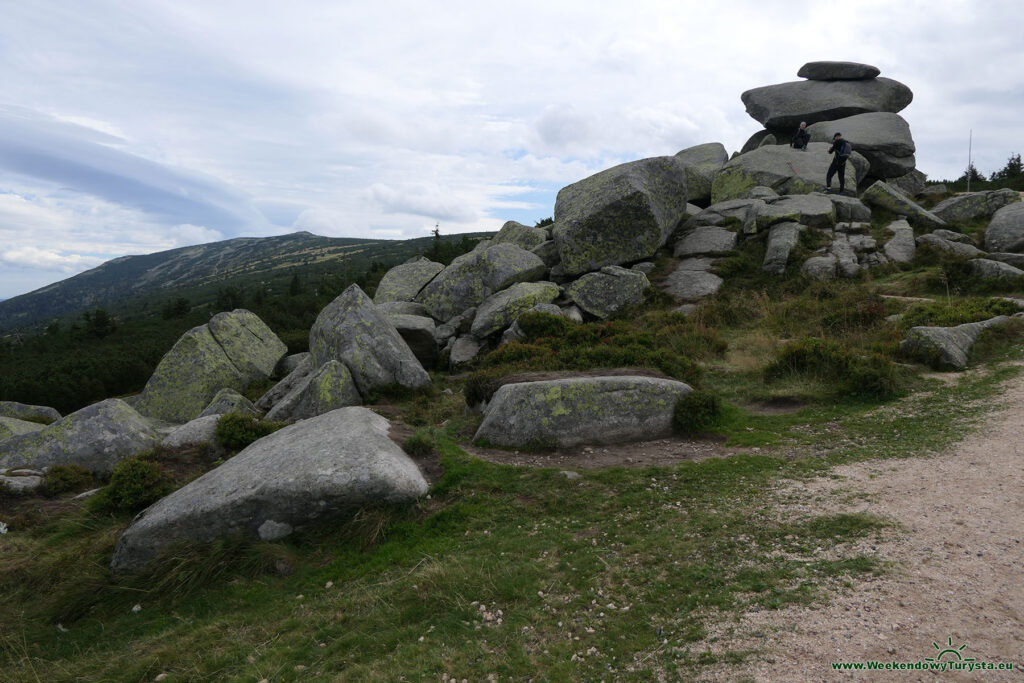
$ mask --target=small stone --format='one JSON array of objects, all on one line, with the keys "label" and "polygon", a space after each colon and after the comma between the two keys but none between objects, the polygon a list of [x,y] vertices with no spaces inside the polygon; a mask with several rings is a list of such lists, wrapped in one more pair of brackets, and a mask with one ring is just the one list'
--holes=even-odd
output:
[{"label": "small stone", "polygon": [[142,608],[140,604],[135,604],[131,609],[132,613],[137,613],[141,611]]}]

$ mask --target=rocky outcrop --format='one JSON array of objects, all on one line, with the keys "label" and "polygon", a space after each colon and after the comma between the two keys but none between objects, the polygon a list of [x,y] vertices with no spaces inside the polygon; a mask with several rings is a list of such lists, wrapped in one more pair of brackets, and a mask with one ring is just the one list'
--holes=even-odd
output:
[{"label": "rocky outcrop", "polygon": [[958,240],[952,240],[946,239],[939,235],[930,233],[917,237],[916,240],[917,245],[928,245],[932,247],[964,257],[977,257],[984,256],[985,253],[972,245]]},{"label": "rocky outcrop", "polygon": [[988,251],[1019,253],[1024,252],[1024,203],[1017,202],[998,209],[993,216],[987,228],[985,236],[985,246]]},{"label": "rocky outcrop", "polygon": [[662,286],[663,290],[678,300],[684,302],[693,302],[714,294],[720,289],[724,280],[710,271],[713,263],[711,258],[688,258],[680,262],[675,269],[666,279]]},{"label": "rocky outcrop", "polygon": [[773,225],[770,230],[765,254],[762,266],[764,272],[774,275],[782,275],[785,271],[790,253],[799,240],[799,234],[805,228],[796,222],[785,222]]},{"label": "rocky outcrop", "polygon": [[712,182],[716,173],[729,159],[728,153],[722,143],[707,143],[682,150],[675,155],[677,159],[685,163],[688,201],[704,203],[710,201]]},{"label": "rocky outcrop", "polygon": [[539,304],[549,304],[559,297],[559,286],[549,282],[537,282],[535,283],[519,283],[490,297],[479,306],[471,327],[471,333],[476,337],[482,339],[508,328],[520,314]]},{"label": "rocky outcrop", "polygon": [[250,400],[243,396],[233,389],[225,388],[216,394],[210,404],[200,413],[199,417],[204,417],[214,415],[220,415],[228,413],[241,413],[259,417],[261,413]]},{"label": "rocky outcrop", "polygon": [[[430,383],[430,378],[407,344],[387,318],[375,306],[357,285],[352,285],[321,311],[310,332],[310,349],[314,367],[318,368],[331,360],[337,360],[347,366],[361,395],[365,396],[379,389],[396,384],[408,388],[422,387]],[[485,254],[501,249],[500,245],[489,250]]]},{"label": "rocky outcrop", "polygon": [[56,465],[77,465],[102,476],[108,475],[118,462],[155,446],[163,437],[152,421],[146,419],[121,399],[108,399],[70,414],[41,430],[11,437],[0,442],[0,469],[26,467],[41,469]]},{"label": "rocky outcrop", "polygon": [[0,401],[0,417],[4,417],[43,424],[49,424],[60,419],[61,415],[58,411],[51,407],[31,405],[10,401]]},{"label": "rocky outcrop", "polygon": [[894,235],[883,247],[885,255],[892,261],[896,263],[908,263],[913,259],[916,252],[916,243],[913,229],[906,220],[897,220],[888,225],[886,229]]},{"label": "rocky outcrop", "polygon": [[555,204],[553,233],[565,273],[570,276],[596,270],[607,265],[618,265],[648,258],[661,247],[682,219],[686,217],[687,189],[685,164],[675,157],[655,157],[616,166],[559,190]]},{"label": "rocky outcrop", "polygon": [[586,274],[566,287],[566,294],[584,311],[599,318],[606,318],[628,306],[642,303],[645,291],[650,283],[644,273],[615,266],[606,266],[599,272]]},{"label": "rocky outcrop", "polygon": [[[806,151],[783,146],[769,145],[735,157],[725,164],[715,177],[712,188],[712,201],[716,203],[743,197],[753,188],[759,186],[769,187],[780,194],[806,194],[825,190],[825,180],[831,157],[827,152],[828,144],[811,142]],[[851,156],[846,169],[847,186],[854,187],[867,175],[869,168],[868,161],[855,150]]]},{"label": "rocky outcrop", "polygon": [[981,258],[969,260],[968,264],[973,274],[984,279],[1015,279],[1024,277],[1024,270],[1003,262]]},{"label": "rocky outcrop", "polygon": [[675,257],[684,257],[702,255],[725,255],[735,248],[738,236],[736,232],[715,226],[699,226],[684,235],[675,245],[674,252]]},{"label": "rocky outcrop", "polygon": [[924,362],[934,367],[944,369],[963,370],[967,366],[969,352],[982,331],[994,325],[1002,324],[1009,320],[1009,316],[998,316],[989,320],[964,324],[953,327],[932,327],[920,326],[911,328],[900,346],[901,353],[907,356]]},{"label": "rocky outcrop", "polygon": [[0,442],[14,436],[36,432],[41,430],[46,426],[40,423],[27,421],[9,417],[0,416]]},{"label": "rocky outcrop", "polygon": [[492,244],[512,243],[528,251],[534,249],[550,239],[547,229],[526,226],[515,221],[507,221],[492,240]]},{"label": "rocky outcrop", "polygon": [[942,219],[918,205],[882,181],[877,181],[861,194],[861,200],[867,205],[887,210],[900,216],[904,216],[914,226],[929,229],[943,228],[947,225]]},{"label": "rocky outcrop", "polygon": [[546,446],[564,447],[585,444],[606,444],[660,438],[671,434],[673,412],[677,400],[693,390],[689,385],[674,380],[639,376],[615,376],[611,377],[585,377],[503,385],[495,393],[486,409],[483,421],[473,440],[503,447]]},{"label": "rocky outcrop", "polygon": [[377,304],[382,304],[390,302],[412,302],[423,288],[446,267],[442,264],[430,261],[425,258],[393,267],[382,278],[375,292],[373,301]]},{"label": "rocky outcrop", "polygon": [[970,193],[951,197],[937,204],[931,211],[942,220],[952,223],[959,223],[982,219],[991,219],[996,212],[1003,207],[1021,201],[1019,192],[1009,189],[996,190]]},{"label": "rocky outcrop", "polygon": [[875,112],[862,114],[815,124],[807,127],[812,142],[831,143],[835,132],[841,132],[846,140],[850,141],[855,151],[865,157],[870,165],[869,175],[879,178],[884,178],[904,176],[915,169],[916,161],[914,154],[916,150],[908,123],[899,114]]},{"label": "rocky outcrop", "polygon": [[360,405],[362,401],[351,374],[347,367],[338,361],[331,360],[321,366],[315,371],[305,377],[267,413],[267,420],[294,422],[310,418],[344,407]]},{"label": "rocky outcrop", "polygon": [[219,313],[207,324],[194,328],[181,337],[171,350],[163,357],[135,403],[135,408],[143,415],[171,422],[184,423],[198,416],[220,390],[226,388],[243,391],[253,382],[268,379],[288,348],[257,316],[246,310],[238,309],[229,313]]},{"label": "rocky outcrop", "polygon": [[820,81],[845,80],[865,80],[877,77],[881,73],[878,68],[870,65],[841,61],[818,61],[804,64],[798,71],[798,77]]},{"label": "rocky outcrop", "polygon": [[361,407],[343,408],[290,426],[257,441],[226,462],[151,506],[137,516],[119,539],[110,566],[119,573],[140,570],[169,546],[181,541],[205,542],[236,535],[253,539],[272,540],[291,534],[295,529],[326,518],[335,513],[360,506],[399,503],[414,499],[426,492],[427,484],[413,462],[388,437],[389,421]]},{"label": "rocky outcrop", "polygon": [[470,307],[479,306],[487,297],[516,283],[541,279],[547,269],[540,257],[511,243],[492,245],[485,250],[471,252],[458,257],[423,289],[417,298],[430,312],[435,319],[446,321]]},{"label": "rocky outcrop", "polygon": [[908,87],[896,81],[884,77],[863,80],[799,81],[761,87],[746,91],[741,96],[748,114],[771,130],[793,130],[804,120],[809,125],[822,121],[830,121],[860,114],[875,112],[886,112],[897,113],[911,103],[914,96]]}]

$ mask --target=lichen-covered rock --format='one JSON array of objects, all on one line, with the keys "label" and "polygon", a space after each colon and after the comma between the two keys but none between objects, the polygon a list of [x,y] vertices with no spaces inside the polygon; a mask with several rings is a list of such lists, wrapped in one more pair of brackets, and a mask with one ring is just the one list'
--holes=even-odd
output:
[{"label": "lichen-covered rock", "polygon": [[560,261],[557,244],[554,240],[550,239],[529,250],[534,254],[538,256],[549,269],[556,266]]},{"label": "lichen-covered rock", "polygon": [[1017,202],[998,209],[992,218],[987,228],[985,236],[985,246],[988,251],[1020,253],[1024,251],[1024,203]]},{"label": "lichen-covered rock", "polygon": [[39,431],[45,427],[42,423],[32,422],[9,417],[0,416],[0,441],[6,440],[10,437]]},{"label": "lichen-covered rock", "polygon": [[913,259],[916,252],[916,243],[913,229],[906,220],[898,220],[888,224],[887,229],[894,235],[883,247],[885,255],[892,261],[898,263],[908,263]]},{"label": "lichen-covered rock", "polygon": [[804,64],[797,73],[798,77],[821,81],[846,80],[865,80],[877,77],[881,73],[878,68],[870,65],[843,61],[817,61]]},{"label": "lichen-covered rock", "polygon": [[942,219],[912,201],[882,181],[877,181],[861,194],[861,200],[867,205],[887,210],[900,216],[904,216],[913,225],[928,229],[942,228],[947,226]]},{"label": "lichen-covered rock", "polygon": [[29,493],[41,487],[44,481],[44,473],[37,470],[22,470],[6,471],[0,468],[0,492],[9,491],[18,494]]},{"label": "lichen-covered rock", "polygon": [[262,396],[258,400],[255,405],[259,410],[268,411],[291,391],[297,384],[314,370],[312,355],[307,352],[290,373],[278,382]]},{"label": "lichen-covered rock", "polygon": [[532,250],[550,239],[548,231],[542,228],[529,227],[514,221],[507,221],[492,240],[492,244],[512,243],[526,250]]},{"label": "lichen-covered rock", "polygon": [[[772,145],[760,148],[734,158],[725,164],[715,177],[712,188],[712,201],[716,203],[744,197],[756,186],[766,186],[781,194],[807,194],[825,190],[825,180],[831,157],[827,152],[828,144],[811,142],[806,152],[786,146]],[[847,186],[854,187],[867,175],[869,167],[868,161],[855,150],[846,167]]]},{"label": "lichen-covered rock", "polygon": [[[835,256],[836,262],[836,273],[840,276],[846,278],[856,277],[861,269],[857,256],[855,244],[848,235],[841,233],[837,233],[834,237],[831,245],[829,248],[830,253]],[[874,246],[873,239],[870,246]]]},{"label": "lichen-covered rock", "polygon": [[393,267],[384,275],[379,284],[373,298],[374,303],[381,304],[392,302],[412,302],[424,287],[445,268],[444,264],[433,262],[425,259]]},{"label": "lichen-covered rock", "polygon": [[684,257],[702,255],[720,255],[727,254],[735,248],[738,236],[736,232],[715,226],[699,226],[683,236],[675,245],[674,253],[675,257]]},{"label": "lichen-covered rock", "polygon": [[314,367],[318,368],[331,360],[338,360],[347,366],[361,395],[365,396],[379,389],[396,384],[408,388],[417,388],[431,383],[429,376],[389,319],[378,310],[358,285],[351,285],[320,312],[310,332],[310,350]]},{"label": "lichen-covered rock", "polygon": [[203,444],[216,444],[216,431],[221,415],[207,415],[193,420],[176,428],[163,439],[160,445],[169,448],[178,448],[196,446]]},{"label": "lichen-covered rock", "polygon": [[288,348],[257,316],[241,308],[228,313],[219,313],[208,323],[186,332],[162,359],[135,403],[135,408],[143,415],[180,424],[196,418],[222,388],[244,391],[251,382],[268,379]]},{"label": "lichen-covered rock", "polygon": [[728,200],[713,204],[692,217],[685,225],[683,229],[690,226],[701,226],[712,225],[719,226],[731,224],[736,225],[745,225],[753,221],[761,207],[765,206],[766,202],[761,198],[744,198]]},{"label": "lichen-covered rock", "polygon": [[932,212],[942,220],[953,223],[966,222],[984,218],[989,219],[1001,208],[1021,201],[1019,191],[1005,189],[977,192],[950,197],[933,207]]},{"label": "lichen-covered rock", "polygon": [[360,405],[362,401],[351,374],[346,366],[338,361],[332,359],[301,380],[298,384],[267,413],[267,420],[291,422],[311,418],[344,407]]},{"label": "lichen-covered rock", "polygon": [[566,293],[583,311],[603,319],[621,310],[627,306],[641,303],[644,298],[644,292],[650,284],[645,274],[616,266],[606,266],[596,273],[588,273],[567,286]]},{"label": "lichen-covered rock", "polygon": [[920,171],[916,169],[902,176],[886,178],[886,183],[902,192],[910,198],[914,198],[923,193],[926,188],[926,175]]},{"label": "lichen-covered rock", "polygon": [[998,316],[988,320],[964,324],[953,327],[934,327],[920,326],[911,328],[900,346],[901,353],[939,368],[959,370],[966,368],[968,361],[968,354],[982,331],[994,325],[1002,324],[1009,320],[1009,316]]},{"label": "lichen-covered rock", "polygon": [[428,485],[416,466],[388,436],[389,421],[363,407],[348,407],[296,423],[257,441],[225,463],[164,498],[139,514],[118,540],[110,567],[116,572],[132,572],[143,568],[169,546],[182,541],[205,542],[237,535],[252,539],[273,540],[288,535],[297,528],[329,518],[333,514],[363,506],[399,503],[415,499],[425,493]]},{"label": "lichen-covered rock", "polygon": [[633,376],[585,377],[503,385],[498,389],[486,409],[483,421],[473,440],[506,447],[541,446],[573,446],[583,444],[605,444],[654,439],[671,435],[674,408],[677,400],[693,390],[689,385],[674,380]]},{"label": "lichen-covered rock", "polygon": [[415,356],[425,368],[432,367],[436,364],[439,355],[436,334],[436,326],[432,318],[425,316],[402,314],[389,314],[388,318],[400,335],[404,339]]},{"label": "lichen-covered rock", "polygon": [[834,254],[829,253],[823,255],[811,257],[802,266],[801,270],[804,275],[812,279],[823,281],[835,279],[837,272],[837,259]]},{"label": "lichen-covered rock", "polygon": [[70,414],[41,430],[11,437],[0,442],[0,469],[23,467],[41,469],[55,465],[75,465],[88,469],[98,475],[109,475],[114,465],[124,459],[135,455],[156,445],[163,438],[153,422],[145,418],[120,399],[108,399]]},{"label": "lichen-covered rock", "polygon": [[303,363],[309,356],[308,351],[288,355],[282,358],[278,363],[271,377],[275,379],[279,379],[284,377],[291,373],[297,367]]},{"label": "lichen-covered rock", "polygon": [[972,273],[977,276],[986,279],[1014,279],[1024,277],[1024,271],[1007,263],[988,259],[979,258],[968,261]]},{"label": "lichen-covered rock", "polygon": [[718,276],[710,272],[712,265],[712,260],[708,258],[688,258],[680,262],[675,269],[665,280],[662,286],[663,290],[678,300],[684,302],[692,302],[714,294],[720,289],[724,281]]},{"label": "lichen-covered rock", "polygon": [[858,198],[835,194],[829,194],[825,195],[832,203],[835,211],[835,218],[836,222],[870,222],[872,217],[871,210]]},{"label": "lichen-covered rock", "polygon": [[1024,254],[994,252],[988,254],[986,258],[991,260],[1003,262],[1020,269],[1024,269]]},{"label": "lichen-covered rock", "polygon": [[6,417],[31,422],[35,422],[43,424],[49,424],[60,419],[61,415],[57,410],[51,407],[24,404],[12,401],[0,401],[0,417]]},{"label": "lichen-covered rock", "polygon": [[874,112],[899,112],[912,102],[913,95],[910,89],[901,83],[887,78],[875,78],[863,80],[822,81],[815,80],[790,82],[756,88],[742,93],[741,98],[749,115],[769,129],[793,130],[802,121],[807,122],[809,126],[821,121],[830,121],[860,114]]},{"label": "lichen-covered rock", "polygon": [[775,275],[782,275],[785,271],[790,253],[798,241],[800,232],[805,228],[798,223],[794,222],[787,222],[774,224],[770,230],[765,255],[762,266],[764,272]]},{"label": "lichen-covered rock", "polygon": [[925,234],[916,238],[917,245],[929,245],[941,250],[953,253],[959,256],[970,257],[980,257],[986,254],[976,247],[970,244],[955,240],[949,240],[934,234]]},{"label": "lichen-covered rock", "polygon": [[569,276],[596,270],[605,265],[618,265],[648,258],[661,247],[686,214],[688,196],[684,163],[674,157],[655,157],[616,166],[559,190],[555,204],[553,236],[557,244],[564,272]]},{"label": "lichen-covered rock", "polygon": [[955,231],[944,229],[933,230],[931,234],[945,240],[964,243],[973,245],[973,239],[968,235]]},{"label": "lichen-covered rock", "polygon": [[836,213],[835,204],[825,195],[815,193],[804,195],[790,195],[784,196],[758,209],[756,220],[756,225],[759,232],[781,222],[795,222],[809,227],[822,228],[832,228],[836,222]]},{"label": "lichen-covered rock", "polygon": [[452,369],[456,369],[470,362],[478,356],[482,348],[482,344],[480,340],[470,334],[466,334],[452,339],[451,346],[448,352],[448,359],[449,365]]},{"label": "lichen-covered rock", "polygon": [[479,306],[487,297],[518,282],[539,280],[547,269],[543,261],[535,254],[510,243],[496,244],[485,250],[472,252],[459,256],[420,292],[417,300],[425,305],[435,319],[445,321],[471,307]]},{"label": "lichen-covered rock", "polygon": [[537,282],[535,283],[519,283],[486,299],[478,308],[470,330],[472,335],[481,339],[508,328],[519,315],[539,304],[549,304],[559,297],[559,286],[549,282]]},{"label": "lichen-covered rock", "polygon": [[431,316],[426,307],[419,303],[408,301],[393,301],[377,304],[378,310],[388,316],[401,314],[404,315]]},{"label": "lichen-covered rock", "polygon": [[841,132],[846,140],[850,141],[855,151],[865,157],[870,165],[869,175],[880,178],[904,176],[915,169],[915,147],[908,123],[896,113],[877,112],[861,114],[811,125],[806,128],[812,142],[831,143],[835,132]]},{"label": "lichen-covered rock", "polygon": [[218,392],[207,407],[200,413],[199,418],[214,415],[222,415],[228,413],[241,413],[258,417],[262,413],[251,401],[234,390],[229,388],[225,388]]},{"label": "lichen-covered rock", "polygon": [[682,150],[674,156],[686,164],[687,194],[689,202],[706,202],[710,200],[712,182],[715,174],[730,159],[723,144],[715,142],[699,145]]}]

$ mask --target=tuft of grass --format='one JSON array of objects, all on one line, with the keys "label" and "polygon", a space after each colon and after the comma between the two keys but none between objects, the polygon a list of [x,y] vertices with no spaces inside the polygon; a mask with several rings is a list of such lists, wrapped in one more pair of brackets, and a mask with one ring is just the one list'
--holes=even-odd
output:
[{"label": "tuft of grass", "polygon": [[216,438],[218,445],[232,452],[239,452],[257,440],[272,433],[285,426],[285,423],[265,420],[260,419],[254,416],[240,413],[227,413],[218,420],[216,428]]},{"label": "tuft of grass", "polygon": [[900,325],[906,329],[916,326],[954,326],[966,323],[985,320],[1001,315],[1012,315],[1022,310],[1016,304],[1001,298],[989,297],[969,297],[946,301],[938,301],[926,304],[918,302],[907,309],[900,321]]},{"label": "tuft of grass", "polygon": [[718,423],[722,416],[723,407],[720,398],[712,392],[700,389],[696,389],[677,400],[673,414],[673,425],[678,432],[685,434],[694,435],[711,429]]}]

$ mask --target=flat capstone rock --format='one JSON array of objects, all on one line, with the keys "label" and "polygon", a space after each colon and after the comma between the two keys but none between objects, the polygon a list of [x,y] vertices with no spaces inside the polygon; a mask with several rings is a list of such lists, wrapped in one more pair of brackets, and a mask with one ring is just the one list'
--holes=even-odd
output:
[{"label": "flat capstone rock", "polygon": [[874,78],[880,75],[880,70],[876,67],[865,64],[842,61],[817,61],[804,64],[797,72],[797,76],[811,80],[825,81],[836,80],[865,80]]}]

